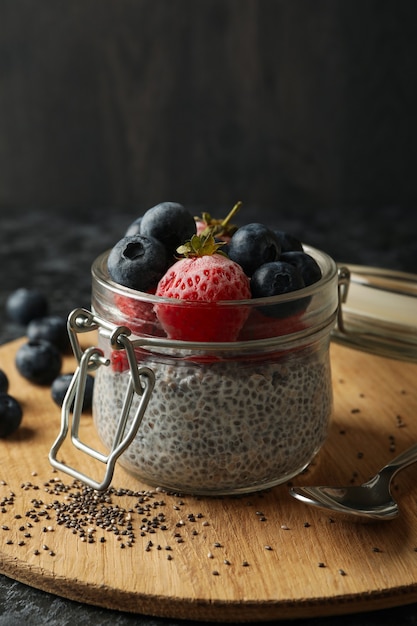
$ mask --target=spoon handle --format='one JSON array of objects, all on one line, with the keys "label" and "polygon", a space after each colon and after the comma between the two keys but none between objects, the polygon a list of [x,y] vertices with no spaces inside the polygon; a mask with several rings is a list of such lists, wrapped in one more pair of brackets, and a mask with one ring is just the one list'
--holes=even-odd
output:
[{"label": "spoon handle", "polygon": [[415,444],[404,451],[383,467],[380,473],[385,470],[389,470],[392,477],[399,471],[416,462],[417,462],[417,444]]}]

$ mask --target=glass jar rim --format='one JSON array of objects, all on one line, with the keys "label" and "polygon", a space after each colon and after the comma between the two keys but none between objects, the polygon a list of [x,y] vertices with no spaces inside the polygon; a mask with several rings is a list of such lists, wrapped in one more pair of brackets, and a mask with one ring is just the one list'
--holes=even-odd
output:
[{"label": "glass jar rim", "polygon": [[[295,301],[312,295],[323,289],[337,277],[338,268],[336,262],[326,253],[316,248],[303,244],[304,251],[315,259],[319,265],[323,276],[316,282],[306,287],[283,294],[258,298],[253,298],[242,300],[226,300],[216,301],[216,306],[223,307],[235,307],[239,306],[254,307],[273,305]],[[116,294],[127,296],[134,299],[154,304],[166,303],[172,306],[200,306],[213,303],[190,301],[159,296],[149,293],[136,290],[119,284],[112,280],[107,270],[107,260],[110,250],[107,250],[99,255],[93,262],[91,270],[93,278],[102,286]]]}]

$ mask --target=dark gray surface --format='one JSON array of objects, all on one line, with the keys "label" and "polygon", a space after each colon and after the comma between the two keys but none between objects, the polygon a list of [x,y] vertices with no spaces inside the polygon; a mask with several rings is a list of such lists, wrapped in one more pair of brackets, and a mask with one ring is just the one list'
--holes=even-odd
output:
[{"label": "dark gray surface", "polygon": [[[39,288],[49,296],[52,312],[66,315],[73,307],[89,305],[90,283],[90,265],[96,255],[120,238],[128,224],[147,207],[135,209],[122,211],[109,208],[91,210],[77,209],[56,213],[52,210],[28,209],[24,211],[3,211],[0,220],[0,344],[20,336],[25,331],[6,319],[4,308],[5,299],[15,289],[23,286]],[[298,212],[244,206],[239,221],[263,221],[275,227],[286,229],[311,244],[322,248],[339,261],[417,272],[417,231],[416,210],[411,207],[384,207],[372,210],[359,207],[346,210],[307,210]],[[175,626],[179,621],[126,614],[84,605],[53,596],[0,576],[0,626],[18,624],[54,626],[71,626],[75,623],[95,625],[123,626],[131,624],[141,624],[148,626]],[[413,605],[375,612],[335,617],[297,620],[300,626],[325,626],[335,624],[342,626],[384,626],[396,622],[404,626],[415,626],[417,622],[417,605]],[[225,207],[217,214],[222,215],[229,207]],[[276,622],[285,626],[294,622]]]}]

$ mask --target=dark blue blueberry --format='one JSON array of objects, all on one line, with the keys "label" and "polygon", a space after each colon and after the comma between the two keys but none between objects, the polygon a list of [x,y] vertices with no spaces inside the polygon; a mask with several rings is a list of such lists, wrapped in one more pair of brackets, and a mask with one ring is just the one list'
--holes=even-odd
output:
[{"label": "dark blue blueberry", "polygon": [[6,374],[3,370],[0,370],[0,393],[7,393],[9,388],[9,382],[8,378]]},{"label": "dark blue blueberry", "polygon": [[58,375],[61,369],[62,361],[61,355],[57,348],[49,342],[42,340],[29,341],[21,346],[17,352],[15,362],[18,372],[25,378],[34,384],[45,385],[49,385]]},{"label": "dark blue blueberry", "polygon": [[0,394],[0,438],[4,438],[16,431],[21,423],[23,415],[22,409],[18,401],[13,397],[5,393]]},{"label": "dark blue blueberry", "polygon": [[130,236],[138,234],[140,234],[140,227],[142,219],[142,216],[140,216],[130,224],[125,233],[125,236]]},{"label": "dark blue blueberry", "polygon": [[313,257],[304,252],[293,251],[284,253],[281,257],[281,260],[292,265],[300,270],[304,280],[305,286],[313,284],[321,279],[322,275],[320,267]]},{"label": "dark blue blueberry", "polygon": [[27,330],[27,336],[29,340],[44,340],[48,341],[57,347],[60,352],[64,354],[70,352],[70,342],[67,327],[67,321],[65,318],[58,316],[47,316],[30,321]]},{"label": "dark blue blueberry", "polygon": [[[67,374],[63,374],[59,376],[52,382],[51,393],[52,398],[58,406],[62,406],[64,398],[73,377],[72,372]],[[94,383],[94,377],[89,374],[87,374],[84,398],[82,410],[87,411],[91,410],[92,406]]]},{"label": "dark blue blueberry", "polygon": [[153,207],[147,210],[143,216],[140,226],[140,230],[141,234],[156,238],[164,244],[169,255],[174,255],[177,248],[189,240],[196,232],[196,225],[194,217],[189,211],[180,204],[172,202],[164,202]]},{"label": "dark blue blueberry", "polygon": [[303,247],[301,241],[297,238],[291,234],[284,231],[275,230],[275,235],[276,235],[281,247],[281,253],[292,251],[303,251]]},{"label": "dark blue blueberry", "polygon": [[230,259],[240,265],[247,276],[251,276],[261,265],[278,260],[281,251],[279,242],[274,232],[263,224],[257,223],[251,223],[239,228],[230,240],[227,253]]},{"label": "dark blue blueberry", "polygon": [[19,288],[10,295],[6,302],[6,311],[10,319],[13,321],[26,326],[31,320],[47,315],[48,311],[48,304],[47,300],[43,294],[36,289]]},{"label": "dark blue blueberry", "polygon": [[166,249],[162,243],[153,237],[142,235],[133,235],[122,239],[116,244],[110,252],[107,264],[109,273],[112,280],[121,285],[140,291],[147,292],[155,288],[160,279],[168,268],[168,261]]},{"label": "dark blue blueberry", "polygon": [[[296,291],[303,288],[305,285],[301,273],[297,267],[281,261],[276,261],[262,265],[256,270],[251,279],[251,292],[253,298],[258,298],[276,296]],[[283,318],[296,313],[304,309],[308,303],[305,298],[297,300],[259,307],[264,314],[272,317]]]}]

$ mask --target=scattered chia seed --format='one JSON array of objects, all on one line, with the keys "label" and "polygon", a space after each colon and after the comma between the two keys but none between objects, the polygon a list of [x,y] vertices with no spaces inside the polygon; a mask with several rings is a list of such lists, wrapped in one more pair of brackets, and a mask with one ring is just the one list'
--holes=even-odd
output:
[{"label": "scattered chia seed", "polygon": [[321,562],[319,562],[318,565],[319,568],[324,568],[326,567],[325,563]]},{"label": "scattered chia seed", "polygon": [[212,573],[213,576],[219,576],[219,572],[217,570],[213,570]]},{"label": "scattered chia seed", "polygon": [[339,569],[338,572],[341,576],[346,576],[346,574],[345,570],[341,569]]},{"label": "scattered chia seed", "polygon": [[282,530],[289,530],[289,528],[286,524],[282,524],[281,527]]},{"label": "scattered chia seed", "polygon": [[272,551],[272,547],[270,545],[266,545],[264,546],[265,550],[270,551]]},{"label": "scattered chia seed", "polygon": [[248,561],[244,560],[242,563],[243,568],[244,567],[248,567],[249,565]]}]

